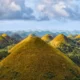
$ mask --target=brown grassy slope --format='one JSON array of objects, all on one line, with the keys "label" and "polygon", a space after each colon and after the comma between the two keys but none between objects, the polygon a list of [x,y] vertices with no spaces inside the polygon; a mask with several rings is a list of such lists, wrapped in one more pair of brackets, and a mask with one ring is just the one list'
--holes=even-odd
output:
[{"label": "brown grassy slope", "polygon": [[47,42],[49,42],[54,38],[49,34],[45,34],[47,35],[44,35],[41,39]]},{"label": "brown grassy slope", "polygon": [[0,63],[0,80],[64,80],[68,79],[69,80],[73,80],[73,78],[76,78],[80,76],[80,71],[79,67],[74,64],[71,60],[62,53],[56,49],[53,48],[49,45],[39,38],[34,36],[29,36],[29,37],[25,39],[19,43],[9,51],[12,53],[6,58],[2,61]]},{"label": "brown grassy slope", "polygon": [[60,34],[56,36],[50,43],[52,46],[59,47],[61,43],[65,43],[64,44],[68,42],[68,38],[64,35],[62,34]]}]

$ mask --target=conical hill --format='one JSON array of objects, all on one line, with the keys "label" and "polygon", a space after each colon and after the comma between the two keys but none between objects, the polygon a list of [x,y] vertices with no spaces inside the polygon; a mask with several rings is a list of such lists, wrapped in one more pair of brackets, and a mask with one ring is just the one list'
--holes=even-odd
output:
[{"label": "conical hill", "polygon": [[2,38],[3,37],[8,40],[9,39],[11,38],[6,34],[4,34],[6,33],[2,34]]},{"label": "conical hill", "polygon": [[11,44],[14,43],[12,38],[11,37],[4,33],[5,34],[0,35],[9,43],[7,44]]},{"label": "conical hill", "polygon": [[78,66],[74,64],[71,60],[62,53],[56,49],[53,48],[45,42],[39,38],[35,36],[27,36],[29,37],[25,39],[19,43],[14,47],[10,50],[10,55],[0,62],[0,80],[64,80],[68,79],[69,80],[78,79],[80,75],[80,70]]},{"label": "conical hill", "polygon": [[41,39],[47,42],[49,42],[54,38],[49,34],[45,34],[47,35],[44,35]]},{"label": "conical hill", "polygon": [[60,34],[56,36],[50,43],[51,45],[56,47],[60,46],[61,43],[65,43],[64,44],[68,42],[68,38],[64,35],[62,34]]}]

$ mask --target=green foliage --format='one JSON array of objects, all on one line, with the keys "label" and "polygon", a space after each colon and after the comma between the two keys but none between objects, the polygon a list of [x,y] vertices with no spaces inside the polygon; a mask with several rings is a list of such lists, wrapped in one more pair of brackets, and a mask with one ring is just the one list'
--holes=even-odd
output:
[{"label": "green foliage", "polygon": [[66,53],[72,52],[74,48],[74,46],[71,46],[67,44],[63,44],[63,42],[58,48],[61,52]]},{"label": "green foliage", "polygon": [[73,60],[76,64],[80,66],[80,49],[76,48],[75,49],[74,48],[72,52],[67,54],[68,57]]},{"label": "green foliage", "polygon": [[0,49],[0,60],[1,60],[7,56],[9,55],[8,50],[6,49]]}]

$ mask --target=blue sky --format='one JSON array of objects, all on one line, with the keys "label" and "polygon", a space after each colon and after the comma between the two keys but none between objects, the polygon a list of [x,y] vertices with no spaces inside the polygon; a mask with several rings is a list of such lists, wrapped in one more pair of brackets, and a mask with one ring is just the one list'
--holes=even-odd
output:
[{"label": "blue sky", "polygon": [[80,0],[0,0],[0,31],[13,30],[13,31],[16,30],[80,30],[80,7],[79,3],[80,5]]},{"label": "blue sky", "polygon": [[72,21],[66,22],[52,21],[25,21],[21,20],[17,21],[16,20],[14,21],[0,21],[0,31],[4,31],[11,30],[9,31],[22,30],[27,30],[25,31],[34,30],[32,31],[37,30],[70,30],[71,31],[76,30],[80,30],[80,21]]}]

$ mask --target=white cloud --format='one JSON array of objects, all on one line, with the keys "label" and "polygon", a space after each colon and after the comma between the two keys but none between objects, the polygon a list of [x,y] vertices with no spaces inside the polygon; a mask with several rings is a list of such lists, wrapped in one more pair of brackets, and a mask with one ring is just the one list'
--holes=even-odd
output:
[{"label": "white cloud", "polygon": [[16,4],[15,2],[11,2],[10,6],[9,6],[12,11],[21,11],[21,9],[20,5]]},{"label": "white cloud", "polygon": [[[27,18],[28,19],[32,19],[33,18],[33,14],[32,16],[33,12],[32,9],[26,6],[25,5],[25,0],[0,0],[0,19],[24,19],[23,14],[24,16],[24,12],[27,16],[28,15],[29,18]],[[25,18],[26,20],[26,16]]]},{"label": "white cloud", "polygon": [[66,3],[60,2],[59,3],[54,5],[53,8],[57,14],[63,16],[68,17],[69,15],[67,11],[65,9],[67,8],[65,4]]},{"label": "white cloud", "polygon": [[39,4],[41,5],[38,5],[37,9],[40,11],[43,11],[45,7],[45,5],[43,4]]},{"label": "white cloud", "polygon": [[39,3],[37,4],[37,8],[39,12],[39,14],[42,18],[42,16],[46,16],[50,19],[56,19],[60,18],[60,19],[62,18],[65,19],[63,18],[68,19],[75,19],[73,20],[77,19],[76,20],[80,19],[79,17],[80,13],[80,5],[79,7],[80,1],[78,0],[39,0]]}]

